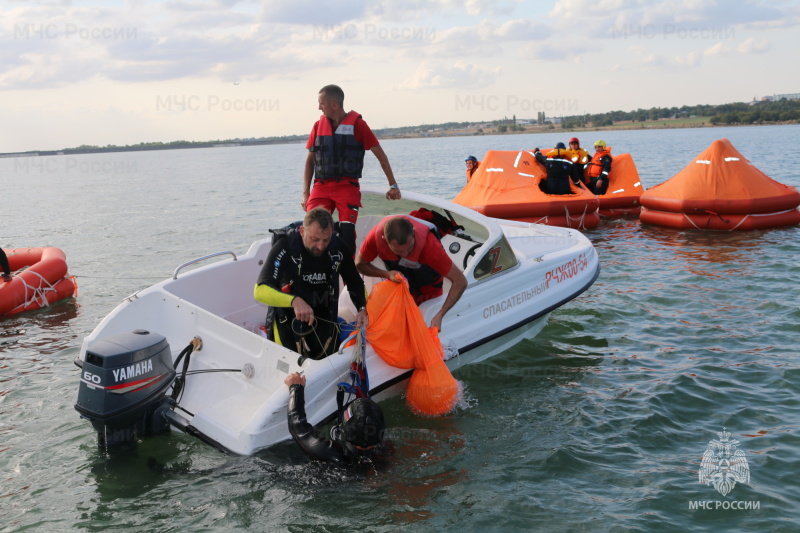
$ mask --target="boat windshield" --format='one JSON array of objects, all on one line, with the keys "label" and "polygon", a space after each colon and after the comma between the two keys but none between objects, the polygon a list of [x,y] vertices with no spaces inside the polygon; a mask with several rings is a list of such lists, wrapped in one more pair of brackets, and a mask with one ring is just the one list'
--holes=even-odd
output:
[{"label": "boat windshield", "polygon": [[360,242],[372,226],[388,215],[410,214],[423,208],[442,215],[446,219],[464,228],[461,235],[452,234],[443,236],[442,243],[455,264],[466,272],[470,264],[475,263],[474,274],[475,280],[484,280],[508,271],[518,264],[517,256],[504,235],[500,233],[493,245],[477,256],[475,254],[490,237],[490,231],[488,227],[473,219],[448,210],[444,207],[423,201],[406,199],[389,201],[381,194],[364,194],[357,224],[357,232]]},{"label": "boat windshield", "polygon": [[390,215],[409,214],[422,208],[438,213],[456,224],[464,228],[464,233],[477,242],[485,242],[489,237],[490,233],[487,227],[480,223],[436,205],[416,200],[405,199],[388,201],[382,195],[368,194],[362,194],[362,206],[359,212],[359,221],[363,218],[374,216],[373,220],[379,220]]},{"label": "boat windshield", "polygon": [[485,252],[474,268],[474,276],[476,280],[482,280],[509,270],[518,264],[516,255],[506,239],[505,235],[501,235],[497,242]]}]

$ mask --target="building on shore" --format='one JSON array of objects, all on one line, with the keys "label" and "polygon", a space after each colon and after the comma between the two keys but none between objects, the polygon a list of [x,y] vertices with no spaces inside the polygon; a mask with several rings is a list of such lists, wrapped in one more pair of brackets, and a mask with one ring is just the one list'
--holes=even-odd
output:
[{"label": "building on shore", "polygon": [[789,93],[785,94],[776,94],[769,96],[763,96],[760,101],[779,101],[783,99],[790,100],[800,100],[800,93]]}]

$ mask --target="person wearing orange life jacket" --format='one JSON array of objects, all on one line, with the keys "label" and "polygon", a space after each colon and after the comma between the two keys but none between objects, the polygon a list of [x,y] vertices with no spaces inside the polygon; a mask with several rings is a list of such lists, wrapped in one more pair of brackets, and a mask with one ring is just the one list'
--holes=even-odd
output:
[{"label": "person wearing orange life jacket", "polygon": [[[340,237],[355,255],[355,225],[361,205],[359,182],[362,173],[365,151],[369,150],[376,156],[389,183],[390,187],[386,194],[387,199],[401,199],[401,193],[394,177],[388,158],[372,131],[359,114],[354,111],[346,112],[343,107],[344,93],[337,85],[327,85],[320,90],[318,96],[318,108],[323,114],[313,127],[305,148],[309,150],[306,160],[301,206],[307,211],[320,205],[330,212],[338,211],[340,226]],[[312,176],[314,180],[314,186],[312,191]]]},{"label": "person wearing orange life jacket", "polygon": [[[448,294],[440,310],[432,319],[430,325],[441,331],[441,324],[444,316],[459,300],[467,285],[467,281],[463,273],[451,260],[432,228],[421,221],[404,216],[391,216],[385,218],[370,231],[365,238],[356,257],[356,267],[362,275],[388,279],[394,282],[399,282],[396,275],[401,273],[409,281],[409,289],[417,305],[443,294],[443,278],[447,278],[451,283]],[[380,269],[371,263],[379,257],[385,265],[385,269]]]},{"label": "person wearing orange life jacket", "polygon": [[609,184],[608,176],[611,170],[612,162],[612,157],[609,150],[604,140],[598,140],[595,144],[595,153],[587,167],[587,172],[586,174],[588,181],[587,185],[590,191],[597,195],[605,195]]},{"label": "person wearing orange life jacket", "polygon": [[570,186],[573,164],[563,143],[559,142],[553,150],[549,151],[546,157],[539,151],[539,147],[534,149],[534,155],[537,161],[544,166],[547,171],[547,177],[543,184],[543,191],[547,194],[563,195],[572,193]]},{"label": "person wearing orange life jacket", "polygon": [[585,165],[591,160],[587,150],[580,147],[580,143],[578,138],[574,137],[570,139],[569,144],[568,154],[574,165],[572,178],[575,185],[580,184],[583,180],[583,173]]}]

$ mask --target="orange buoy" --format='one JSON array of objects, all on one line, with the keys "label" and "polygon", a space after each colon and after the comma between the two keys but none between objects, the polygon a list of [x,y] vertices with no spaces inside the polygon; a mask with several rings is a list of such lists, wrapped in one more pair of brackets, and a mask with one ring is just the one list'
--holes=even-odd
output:
[{"label": "orange buoy", "polygon": [[0,282],[0,316],[10,315],[47,306],[58,300],[72,296],[78,291],[74,276],[69,276],[65,253],[61,249],[52,247],[5,250],[13,275],[10,282]]}]

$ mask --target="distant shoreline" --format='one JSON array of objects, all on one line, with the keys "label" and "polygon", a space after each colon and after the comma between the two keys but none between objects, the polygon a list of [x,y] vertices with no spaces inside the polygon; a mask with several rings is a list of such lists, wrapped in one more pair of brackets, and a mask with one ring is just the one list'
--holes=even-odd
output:
[{"label": "distant shoreline", "polygon": [[102,153],[133,152],[184,149],[219,148],[228,147],[251,146],[278,144],[291,144],[304,142],[299,140],[263,140],[261,141],[239,142],[188,142],[184,144],[179,143],[175,143],[153,146],[122,146],[87,148],[75,148],[59,150],[34,150],[25,152],[5,153],[0,153],[0,158],[29,157]]},{"label": "distant shoreline", "polygon": [[[645,129],[675,129],[791,125],[798,122],[776,122],[757,124],[713,124],[709,122],[710,117],[693,117],[685,119],[666,119],[642,122],[624,121],[608,126],[563,129],[554,124],[538,125],[525,125],[523,130],[500,132],[495,128],[487,132],[479,127],[417,133],[389,134],[380,134],[380,130],[376,130],[376,136],[381,140],[477,136],[487,136],[554,133],[573,134],[607,131],[625,131]],[[133,152],[184,149],[217,148],[255,146],[281,144],[296,144],[305,142],[306,136],[296,136],[302,138],[271,139],[248,141],[214,142],[177,142],[164,144],[75,148],[59,150],[34,150],[23,152],[0,153],[0,158],[29,157],[41,157],[63,155],[73,155],[101,153]]]}]

